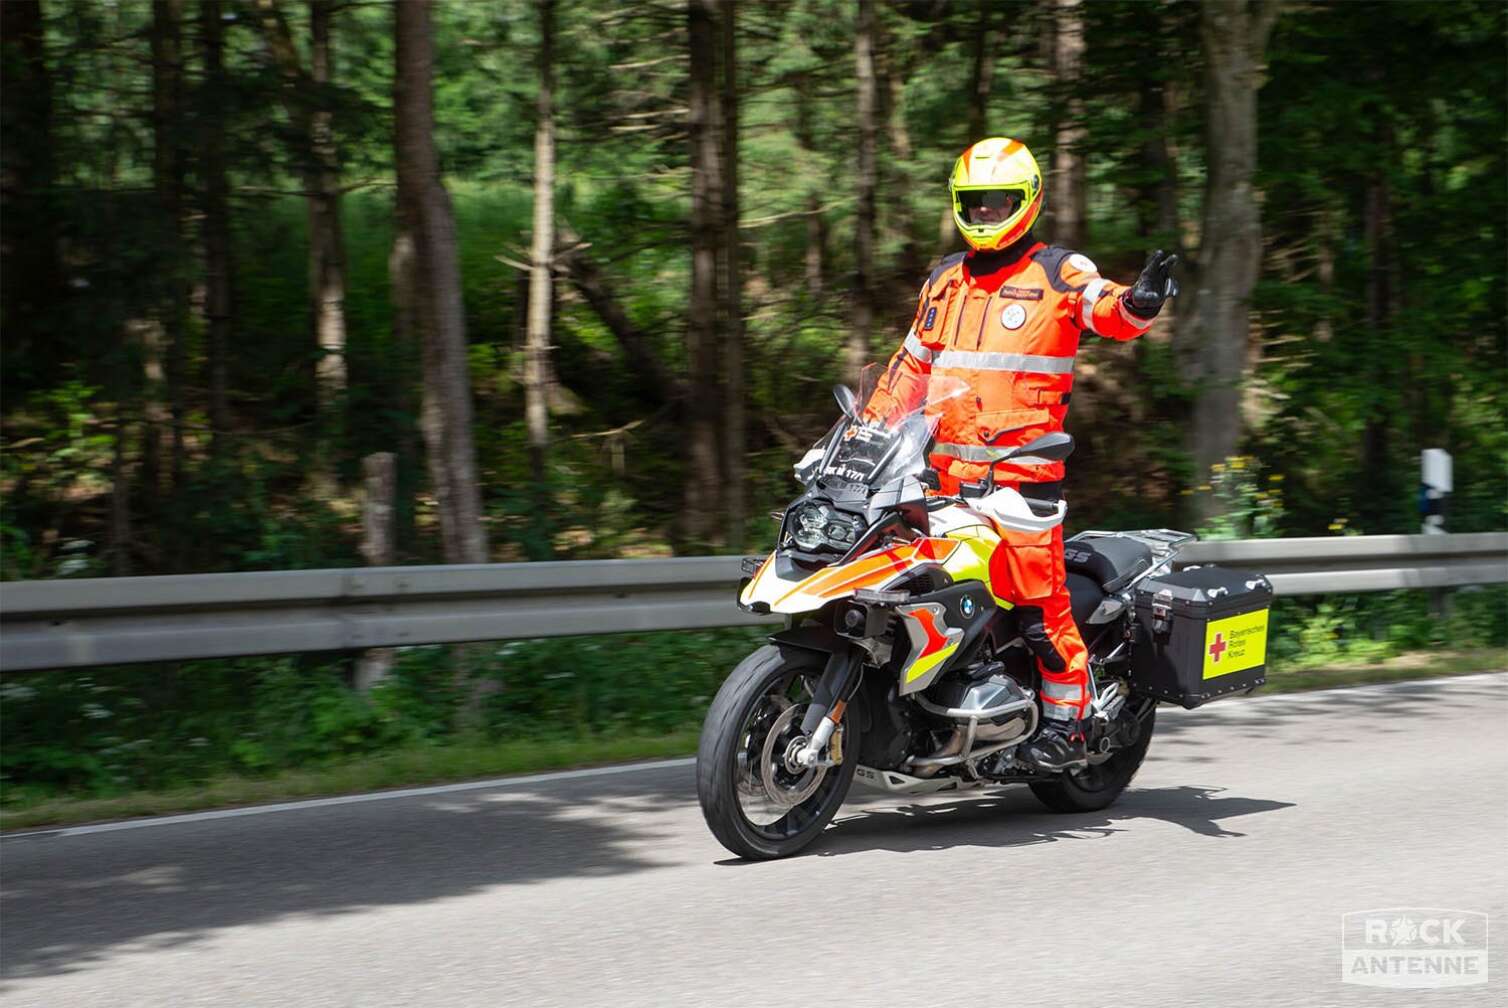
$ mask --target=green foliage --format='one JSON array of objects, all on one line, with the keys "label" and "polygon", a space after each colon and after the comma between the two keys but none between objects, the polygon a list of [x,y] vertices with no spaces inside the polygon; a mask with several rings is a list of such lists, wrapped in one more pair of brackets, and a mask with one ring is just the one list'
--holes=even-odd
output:
[{"label": "green foliage", "polygon": [[[232,422],[212,456],[204,399],[205,321],[190,312],[185,482],[155,504],[142,481],[143,360],[124,328],[159,313],[165,263],[180,255],[152,194],[150,4],[45,4],[55,116],[47,136],[67,199],[55,208],[70,264],[55,336],[7,333],[3,374],[3,577],[55,575],[67,542],[88,542],[90,571],[207,571],[355,561],[361,457],[376,450],[399,454],[400,562],[432,561],[439,553],[419,440],[419,351],[395,337],[387,269],[393,234],[391,10],[382,4],[342,6],[335,17],[336,75],[327,87],[343,169],[348,385],[336,453],[337,500],[315,501],[307,476],[316,440],[304,207],[293,140],[255,18],[226,21],[226,79],[213,94],[202,78],[196,21],[184,23],[188,100],[170,132],[192,154],[209,119],[224,125],[232,187],[236,340],[229,358]],[[1243,451],[1289,491],[1280,510],[1235,487],[1215,535],[1320,535],[1338,520],[1372,533],[1413,531],[1417,450],[1442,445],[1458,459],[1451,530],[1501,529],[1508,519],[1508,289],[1498,281],[1505,238],[1503,8],[1490,4],[1325,5],[1278,19],[1258,108],[1266,256],[1256,296],[1260,362],[1246,412],[1255,421]],[[684,430],[673,410],[652,405],[604,323],[567,283],[558,285],[553,364],[570,405],[553,415],[551,482],[559,513],[537,515],[520,419],[524,291],[517,268],[529,241],[538,22],[530,2],[436,7],[436,138],[455,210],[473,381],[478,462],[497,560],[664,552],[682,503]],[[876,358],[897,342],[926,264],[958,243],[937,233],[945,173],[968,129],[977,52],[992,55],[984,129],[1024,137],[1048,163],[1059,128],[1079,114],[1087,163],[1089,252],[1112,278],[1129,279],[1149,246],[1183,241],[1160,216],[1159,187],[1170,183],[1178,224],[1197,221],[1203,193],[1200,8],[1107,1],[1088,20],[1081,82],[1069,89],[1042,59],[1050,11],[1037,3],[986,5],[881,5],[880,302]],[[838,378],[853,265],[853,9],[825,0],[741,6],[738,35],[750,515],[784,505],[789,462],[832,418],[824,389]],[[688,275],[684,20],[661,11],[588,4],[561,9],[557,48],[558,212],[587,242],[626,312],[672,371],[681,371]],[[1084,349],[1111,382],[1084,383],[1072,423],[1082,448],[1068,474],[1076,524],[1177,525],[1204,481],[1186,457],[1187,363],[1164,342]],[[118,435],[132,540],[115,544],[107,521]],[[1389,197],[1382,244],[1368,238],[1368,199],[1382,181]],[[1158,138],[1175,153],[1170,176],[1147,152]],[[307,10],[287,9],[294,38],[306,45]],[[1383,308],[1368,307],[1383,272],[1390,288]]]},{"label": "green foliage", "polygon": [[[44,3],[49,115],[9,103],[39,91],[5,87],[6,165],[50,164],[46,192],[6,191],[5,247],[56,252],[51,301],[29,314],[8,268],[0,389],[0,579],[360,565],[361,458],[379,450],[398,455],[398,563],[436,562],[441,550],[419,433],[421,353],[396,333],[387,263],[394,239],[391,6],[336,5],[334,80],[317,94],[330,105],[342,167],[348,380],[333,446],[334,496],[310,480],[318,438],[301,155],[257,21],[243,3],[227,5],[224,82],[207,83],[192,4],[184,28],[185,103],[162,128],[186,157],[184,222],[166,219],[155,186],[149,3]],[[1200,532],[1211,538],[1414,532],[1418,450],[1444,446],[1457,460],[1450,531],[1508,528],[1508,286],[1500,280],[1508,233],[1508,61],[1501,50],[1508,14],[1499,2],[1304,5],[1280,16],[1268,48],[1257,119],[1263,243],[1242,454],[1211,474],[1193,473],[1186,450],[1189,356],[1158,332],[1130,347],[1087,341],[1070,427],[1081,445],[1067,478],[1078,527],[1177,526],[1199,494],[1215,494],[1222,513]],[[0,686],[6,792],[114,794],[454,742],[456,712],[472,706],[489,737],[674,730],[694,724],[718,677],[754,637],[731,631],[508,643],[458,677],[448,648],[403,651],[393,679],[365,699],[346,690],[347,662],[263,659],[19,678]],[[602,318],[568,282],[556,284],[552,361],[563,392],[551,418],[548,513],[539,509],[522,417],[522,262],[530,239],[538,22],[528,0],[434,6],[436,139],[453,205],[465,304],[478,466],[494,561],[667,554],[689,473],[679,410],[646,388]],[[938,229],[946,175],[979,101],[986,132],[1023,137],[1048,167],[1058,139],[1081,127],[1088,185],[1087,251],[1113,280],[1130,280],[1149,247],[1183,247],[1199,228],[1206,161],[1200,4],[1096,3],[1078,81],[1057,80],[1046,60],[1052,5],[1013,2],[880,4],[878,359],[898,344],[927,265],[959,244]],[[855,271],[853,6],[829,0],[737,5],[749,545],[769,544],[769,513],[793,495],[789,463],[831,423]],[[683,11],[588,2],[560,7],[556,73],[557,215],[580,235],[631,322],[672,374],[684,375],[690,199]],[[1386,656],[1409,648],[1503,643],[1505,600],[1498,589],[1455,593],[1449,620],[1432,619],[1418,594],[1278,602],[1273,654],[1293,666]],[[201,298],[168,306],[173,279],[199,283],[204,130],[221,124],[230,170],[234,297],[227,430],[210,431],[207,325]],[[188,314],[180,373],[148,374],[148,334],[177,311]],[[168,464],[170,384],[178,393],[184,471]],[[284,4],[304,55],[309,12]],[[146,436],[159,424],[155,483]],[[988,87],[975,76],[978,53],[989,54]]]},{"label": "green foliage", "polygon": [[1273,630],[1268,646],[1269,662],[1283,669],[1320,668],[1342,662],[1382,662],[1406,652],[1440,648],[1459,650],[1508,647],[1508,585],[1463,589],[1436,597],[1425,591],[1400,591],[1343,597],[1305,598],[1278,598],[1274,603],[1271,619]]},{"label": "green foliage", "polygon": [[[404,753],[430,768],[405,770],[409,780],[436,774],[469,745],[526,742],[544,747],[573,740],[693,736],[727,670],[760,643],[764,630],[747,628],[516,641],[464,648],[422,647],[399,649],[391,676],[364,696],[346,685],[351,660],[286,657],[100,669],[68,676],[50,672],[13,676],[0,685],[0,803],[27,806],[51,797],[100,798],[194,786],[227,775],[262,778],[301,768],[335,767]],[[1279,673],[1359,662],[1381,662],[1407,652],[1442,649],[1457,651],[1508,646],[1508,586],[1452,592],[1445,619],[1435,616],[1426,592],[1395,592],[1340,599],[1280,598],[1274,605],[1268,663]],[[463,708],[475,711],[465,732],[457,728]]]},{"label": "green foliage", "polygon": [[1257,539],[1279,537],[1283,514],[1282,473],[1273,473],[1263,476],[1254,457],[1247,456],[1233,456],[1213,466],[1209,482],[1184,493],[1191,495],[1197,493],[1212,494],[1218,503],[1214,518],[1196,531],[1201,539],[1223,540],[1252,538]]},{"label": "green foliage", "polygon": [[[1503,417],[1508,410],[1508,293],[1483,279],[1499,272],[1508,237],[1508,197],[1501,184],[1508,162],[1501,138],[1508,130],[1508,64],[1502,50],[1506,14],[1500,5],[1399,3],[1376,7],[1352,4],[1322,5],[1277,22],[1260,110],[1261,186],[1280,197],[1265,201],[1263,229],[1269,252],[1255,302],[1263,320],[1263,360],[1259,374],[1265,417],[1251,437],[1250,452],[1290,478],[1286,533],[1317,533],[1341,516],[1370,533],[1416,532],[1419,519],[1414,503],[1421,448],[1445,448],[1455,455],[1456,491],[1447,522],[1453,532],[1503,528],[1508,489]],[[1327,53],[1322,74],[1315,71],[1318,51]]]},{"label": "green foliage", "polygon": [[[28,803],[54,795],[97,798],[190,786],[227,773],[255,777],[427,746],[451,746],[469,741],[456,727],[465,720],[479,740],[502,741],[622,737],[695,730],[723,677],[760,640],[758,629],[723,630],[517,641],[462,649],[466,672],[458,673],[456,650],[440,646],[399,649],[391,676],[364,696],[347,686],[350,659],[284,657],[98,669],[74,675],[49,672],[13,676],[0,685],[0,780],[5,804]],[[459,715],[472,706],[479,715],[468,720]]]},{"label": "green foliage", "polygon": [[109,491],[113,442],[107,405],[101,402],[100,389],[75,378],[33,393],[9,417],[8,426],[16,440],[0,457],[0,483],[23,491],[0,495],[0,574],[5,580],[73,576],[103,572],[97,544],[99,526],[80,505]]}]

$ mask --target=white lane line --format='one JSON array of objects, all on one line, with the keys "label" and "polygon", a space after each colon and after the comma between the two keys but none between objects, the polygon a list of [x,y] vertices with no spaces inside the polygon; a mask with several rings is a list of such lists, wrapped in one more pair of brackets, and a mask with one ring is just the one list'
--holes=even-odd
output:
[{"label": "white lane line", "polygon": [[[18,833],[0,833],[0,842],[40,836],[64,837],[299,810],[408,797],[421,797],[495,788],[624,774],[648,770],[694,766],[695,758],[681,758],[493,779],[305,800],[71,827],[63,827]],[[1479,683],[1508,676],[1506,672],[1489,672],[1359,686],[1336,687],[1332,689],[1237,698],[1237,702],[1189,711],[1166,704],[1160,711],[1201,716],[1236,714],[1248,708],[1266,703],[1306,704],[1324,702],[1329,694],[1340,692],[1349,694],[1387,692],[1424,687]]]},{"label": "white lane line", "polygon": [[322,798],[96,824],[0,834],[0,841],[42,836],[58,837],[75,836],[147,827],[188,823],[409,797],[421,797],[484,789],[604,776],[694,765],[695,759],[689,757],[537,774]]}]

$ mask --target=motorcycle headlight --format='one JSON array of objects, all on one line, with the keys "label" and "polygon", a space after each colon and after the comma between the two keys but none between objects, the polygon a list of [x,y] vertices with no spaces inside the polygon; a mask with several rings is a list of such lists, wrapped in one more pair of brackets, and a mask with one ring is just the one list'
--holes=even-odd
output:
[{"label": "motorcycle headlight", "polygon": [[795,516],[791,529],[795,543],[804,550],[816,550],[824,544],[824,534],[831,511],[823,504],[807,503]]},{"label": "motorcycle headlight", "polygon": [[861,530],[855,521],[841,518],[828,524],[825,531],[828,538],[834,545],[846,548],[855,542]]},{"label": "motorcycle headlight", "polygon": [[803,550],[814,551],[825,547],[844,552],[856,542],[863,529],[862,524],[855,518],[837,511],[824,504],[809,502],[793,515],[789,528],[794,543]]}]

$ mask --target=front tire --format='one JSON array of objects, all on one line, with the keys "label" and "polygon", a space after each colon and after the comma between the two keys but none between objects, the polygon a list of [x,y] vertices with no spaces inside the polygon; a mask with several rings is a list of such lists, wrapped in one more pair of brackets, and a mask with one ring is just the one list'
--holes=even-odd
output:
[{"label": "front tire", "polygon": [[707,824],[720,843],[737,856],[758,860],[786,857],[803,849],[822,832],[845,798],[855,772],[859,749],[856,719],[846,711],[841,722],[843,759],[840,765],[794,773],[783,763],[786,750],[799,733],[800,721],[827,661],[824,654],[768,645],[747,656],[730,674],[708,710],[700,740],[697,761],[698,796]]},{"label": "front tire", "polygon": [[1129,784],[1141,765],[1151,740],[1155,726],[1156,708],[1154,704],[1141,719],[1139,735],[1133,744],[1116,752],[1101,764],[1093,764],[1080,771],[1064,773],[1049,781],[1033,782],[1029,786],[1034,795],[1052,811],[1060,813],[1078,813],[1099,811],[1114,803]]}]

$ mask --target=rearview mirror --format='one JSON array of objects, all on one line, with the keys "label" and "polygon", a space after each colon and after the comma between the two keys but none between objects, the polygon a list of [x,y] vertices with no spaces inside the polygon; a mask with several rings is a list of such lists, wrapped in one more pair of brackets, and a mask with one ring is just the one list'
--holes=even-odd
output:
[{"label": "rearview mirror", "polygon": [[843,413],[849,417],[857,419],[858,408],[855,393],[845,385],[838,384],[833,387],[833,393]]}]

